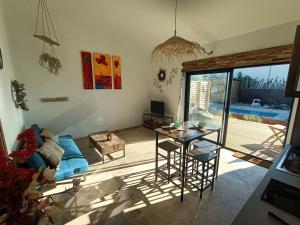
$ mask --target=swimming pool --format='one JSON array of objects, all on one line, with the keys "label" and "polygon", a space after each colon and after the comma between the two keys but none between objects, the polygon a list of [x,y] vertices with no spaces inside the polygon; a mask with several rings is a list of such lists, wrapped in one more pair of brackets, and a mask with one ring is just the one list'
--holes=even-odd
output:
[{"label": "swimming pool", "polygon": [[257,110],[251,110],[235,108],[230,108],[229,112],[230,111],[232,113],[246,115],[252,115],[262,117],[269,118],[273,118],[277,116],[279,114],[275,112],[268,112]]},{"label": "swimming pool", "polygon": [[[282,110],[266,108],[260,107],[261,108],[256,108],[249,105],[231,105],[229,111],[231,113],[241,115],[256,116],[264,118],[274,119],[276,120],[287,121],[289,117],[289,110]],[[213,113],[216,112],[222,112],[223,110],[223,105],[214,103],[209,105],[209,111]]]}]

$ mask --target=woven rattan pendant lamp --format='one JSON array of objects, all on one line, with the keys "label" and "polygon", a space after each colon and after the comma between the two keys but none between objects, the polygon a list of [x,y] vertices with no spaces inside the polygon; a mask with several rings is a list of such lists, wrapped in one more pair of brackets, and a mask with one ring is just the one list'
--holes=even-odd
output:
[{"label": "woven rattan pendant lamp", "polygon": [[179,36],[177,36],[177,0],[175,0],[175,25],[174,36],[173,36],[161,44],[160,44],[153,50],[152,55],[152,59],[164,59],[170,60],[174,58],[178,59],[180,61],[184,59],[184,57],[197,57],[201,54],[210,54],[214,53],[212,51],[208,52],[204,47],[201,47],[199,43],[187,40]]}]

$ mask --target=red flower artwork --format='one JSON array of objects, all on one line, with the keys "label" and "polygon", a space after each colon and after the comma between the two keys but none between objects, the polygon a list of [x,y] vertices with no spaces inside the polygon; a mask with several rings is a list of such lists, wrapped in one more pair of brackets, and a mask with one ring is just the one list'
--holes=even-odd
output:
[{"label": "red flower artwork", "polygon": [[118,60],[115,60],[114,63],[115,68],[119,68],[118,67],[120,63]]},{"label": "red flower artwork", "polygon": [[93,89],[94,84],[93,83],[92,63],[91,53],[90,52],[86,52],[82,51],[81,53],[82,63],[83,83],[84,90],[85,89]]},{"label": "red flower artwork", "polygon": [[106,57],[104,55],[100,55],[100,57],[95,59],[98,64],[102,64],[106,66],[109,64],[106,62]]},{"label": "red flower artwork", "polygon": [[111,56],[109,55],[99,53],[95,53],[93,54],[94,66],[95,86],[96,89],[112,89],[112,81],[111,64],[112,66]]},{"label": "red flower artwork", "polygon": [[113,61],[113,66],[114,82],[114,88],[117,89],[121,89],[122,87],[122,80],[121,76],[122,78],[121,71],[121,60],[120,56],[114,56],[112,57]]}]

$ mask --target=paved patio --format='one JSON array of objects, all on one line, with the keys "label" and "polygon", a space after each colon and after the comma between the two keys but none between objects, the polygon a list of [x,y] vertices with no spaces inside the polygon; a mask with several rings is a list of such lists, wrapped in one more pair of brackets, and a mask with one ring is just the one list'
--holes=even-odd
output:
[{"label": "paved patio", "polygon": [[[239,151],[267,160],[272,161],[276,158],[281,151],[283,146],[281,142],[275,137],[273,132],[267,123],[266,124],[255,122],[237,119],[233,118],[229,118],[228,128],[227,135],[226,146]],[[221,119],[219,118],[215,118],[217,123],[220,123]],[[284,141],[284,137],[282,137],[281,141]],[[212,139],[216,137],[211,136]]]},{"label": "paved patio", "polygon": [[230,118],[228,125],[227,140],[226,145],[232,148],[267,160],[272,161],[276,158],[281,151],[283,146],[280,140],[284,142],[284,137],[280,138],[280,139],[276,137],[271,129],[268,124],[254,122]]}]

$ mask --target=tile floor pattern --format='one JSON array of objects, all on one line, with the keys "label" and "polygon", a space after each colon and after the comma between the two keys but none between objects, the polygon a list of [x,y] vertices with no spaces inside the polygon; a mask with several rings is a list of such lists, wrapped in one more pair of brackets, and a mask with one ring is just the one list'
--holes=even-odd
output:
[{"label": "tile floor pattern", "polygon": [[[209,225],[225,225],[231,223],[250,195],[266,173],[266,169],[241,160],[232,156],[233,152],[222,150],[221,155],[219,177],[216,181],[214,191],[206,190],[200,200],[198,191],[194,191],[188,186],[184,198],[184,202],[180,202],[180,189],[172,183],[168,184],[163,180],[154,181],[154,153],[155,147],[154,132],[142,127],[117,132],[126,142],[126,157],[113,161],[108,161],[102,166],[100,154],[95,150],[88,148],[88,143],[86,138],[77,141],[80,147],[90,163],[90,169],[86,176],[87,180],[81,184],[81,188],[75,196],[70,196],[64,210],[59,213],[54,217],[56,224],[81,225],[95,224],[104,225],[198,225],[202,224]],[[58,184],[56,188],[48,193],[58,192],[71,185],[67,180]],[[46,223],[47,219],[43,219],[42,225]],[[114,153],[113,157],[118,157],[118,153]],[[175,180],[174,183],[180,182]]]}]

